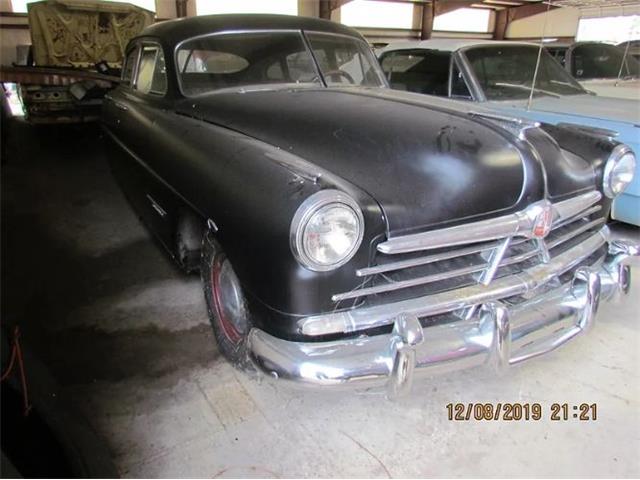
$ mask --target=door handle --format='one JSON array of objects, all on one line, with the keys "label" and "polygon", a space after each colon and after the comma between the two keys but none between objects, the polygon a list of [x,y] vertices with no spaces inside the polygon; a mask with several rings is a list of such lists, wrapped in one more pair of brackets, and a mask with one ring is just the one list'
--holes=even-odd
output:
[{"label": "door handle", "polygon": [[124,104],[117,101],[111,96],[109,95],[105,95],[104,98],[109,101],[113,103],[116,108],[123,111],[128,111],[129,108]]},{"label": "door handle", "polygon": [[120,110],[124,111],[128,111],[128,107],[125,105],[121,103],[114,100],[113,102],[115,107],[119,109]]}]

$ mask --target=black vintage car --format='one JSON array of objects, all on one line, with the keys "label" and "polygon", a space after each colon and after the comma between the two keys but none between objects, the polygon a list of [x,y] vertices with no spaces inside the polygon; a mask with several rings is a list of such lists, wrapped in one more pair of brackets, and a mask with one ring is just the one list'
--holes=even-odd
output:
[{"label": "black vintage car", "polygon": [[616,168],[629,149],[604,136],[459,110],[455,106],[388,89],[383,75],[365,40],[351,28],[318,19],[263,15],[199,16],[155,24],[128,45],[122,85],[111,93],[102,113],[113,171],[141,217],[185,271],[200,270],[211,321],[221,351],[236,364],[255,367],[272,376],[318,385],[387,384],[393,394],[405,392],[415,374],[490,363],[500,369],[552,350],[591,326],[601,297],[609,300],[628,288],[629,270],[623,260],[638,251],[634,245],[610,241],[605,223],[611,202],[605,193],[629,180]]}]

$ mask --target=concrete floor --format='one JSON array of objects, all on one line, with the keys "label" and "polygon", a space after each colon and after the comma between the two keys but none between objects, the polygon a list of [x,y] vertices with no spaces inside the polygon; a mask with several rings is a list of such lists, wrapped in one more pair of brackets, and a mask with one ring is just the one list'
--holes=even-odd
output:
[{"label": "concrete floor", "polygon": [[[482,370],[468,371],[419,383],[410,397],[391,403],[379,393],[305,392],[252,379],[230,366],[218,353],[208,323],[198,277],[182,276],[135,218],[111,178],[94,128],[68,128],[38,131],[18,123],[11,132],[8,162],[2,169],[3,298],[1,315],[5,322],[23,324],[23,337],[34,346],[109,446],[122,477],[392,477],[471,476],[640,477],[640,281],[635,282],[630,296],[618,305],[605,305],[593,334],[578,339],[554,353],[513,369],[502,379]],[[544,406],[545,419],[537,422],[450,422],[445,409],[449,402],[538,402]],[[598,421],[549,421],[551,403],[598,403]],[[638,230],[626,229],[624,234],[638,237]]]}]

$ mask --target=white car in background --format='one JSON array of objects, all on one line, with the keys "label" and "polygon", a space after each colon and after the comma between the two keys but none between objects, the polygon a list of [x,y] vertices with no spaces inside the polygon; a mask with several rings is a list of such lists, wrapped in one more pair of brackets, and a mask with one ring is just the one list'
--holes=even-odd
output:
[{"label": "white car in background", "polygon": [[[531,105],[528,105],[540,45],[530,43],[456,39],[435,39],[390,44],[377,53],[390,86],[395,89],[465,101],[469,110],[513,118],[521,118],[556,125],[574,125],[578,129],[588,129],[592,134],[612,137],[630,146],[636,154],[640,153],[640,102],[594,95],[586,90],[547,52],[542,53]],[[640,172],[636,172],[633,182],[613,201],[612,218],[640,226]]]},{"label": "white car in background", "polygon": [[571,44],[550,44],[545,46],[550,54],[586,89],[602,96],[606,96],[640,100],[640,63],[633,55],[636,49],[628,48],[625,54],[625,48],[600,42],[578,42]]}]

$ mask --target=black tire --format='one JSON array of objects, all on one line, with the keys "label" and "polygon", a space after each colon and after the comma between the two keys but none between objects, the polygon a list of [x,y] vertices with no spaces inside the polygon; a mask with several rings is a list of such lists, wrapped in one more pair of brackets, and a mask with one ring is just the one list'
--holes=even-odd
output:
[{"label": "black tire", "polygon": [[[230,262],[219,243],[214,239],[211,232],[207,231],[203,237],[200,271],[207,306],[208,314],[220,352],[233,364],[242,369],[250,369],[247,345],[247,338],[252,325],[246,300],[242,292]],[[227,279],[230,275],[223,276],[223,272],[230,272],[238,283],[231,302],[225,302],[224,292],[230,291],[221,287],[221,278]],[[230,311],[239,312],[235,316],[228,313]],[[228,304],[233,304],[232,308],[225,308]],[[226,285],[230,285],[232,281],[222,280],[227,282]]]},{"label": "black tire", "polygon": [[201,257],[201,247],[204,229],[202,220],[189,212],[181,212],[177,224],[175,241],[176,245],[175,248],[178,262],[181,267],[186,273],[190,273],[198,271],[200,267]]}]

